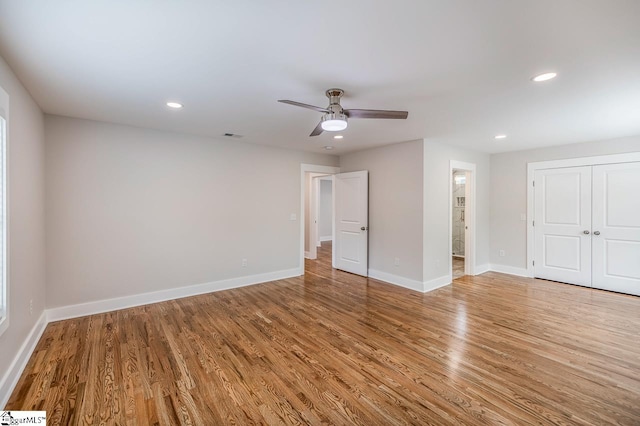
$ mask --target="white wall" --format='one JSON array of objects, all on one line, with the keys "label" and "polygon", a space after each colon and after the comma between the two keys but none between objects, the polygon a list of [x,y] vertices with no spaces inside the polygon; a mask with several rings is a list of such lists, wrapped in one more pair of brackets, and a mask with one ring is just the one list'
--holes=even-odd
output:
[{"label": "white wall", "polygon": [[319,209],[319,237],[325,239],[332,237],[333,203],[332,194],[332,180],[322,179],[320,180]]},{"label": "white wall", "polygon": [[[491,156],[491,226],[490,263],[524,270],[526,266],[526,221],[520,220],[520,215],[526,213],[527,185],[527,163],[532,162],[632,152],[640,152],[640,136],[611,140],[583,143],[531,150],[495,154]],[[505,250],[505,257],[498,257],[499,250]]]},{"label": "white wall", "polygon": [[[0,58],[0,86],[9,94],[8,148],[8,183],[9,205],[8,251],[9,263],[9,327],[0,337],[0,407],[14,379],[10,370],[11,364],[20,354],[20,348],[36,325],[44,310],[45,304],[45,270],[44,189],[44,149],[43,116],[38,106],[2,58]],[[29,310],[29,302],[33,300],[33,314]]]},{"label": "white wall", "polygon": [[[47,115],[45,119],[46,145],[47,307],[57,307],[217,281],[237,277],[299,268],[300,223],[288,220],[292,212],[300,219],[300,163],[335,165],[338,157],[300,152],[244,143],[170,133],[92,121]],[[241,267],[241,258],[248,259],[248,267]]]},{"label": "white wall", "polygon": [[[340,157],[341,172],[369,170],[369,268],[379,272],[412,280],[422,282],[422,191],[423,141],[419,140],[351,153]],[[394,258],[400,258],[400,266],[394,266]]]},{"label": "white wall", "polygon": [[424,147],[424,282],[442,281],[450,274],[449,261],[451,254],[449,250],[450,190],[450,161],[454,160],[476,164],[476,268],[486,268],[489,262],[490,204],[490,163],[489,154],[463,149],[424,140]]}]

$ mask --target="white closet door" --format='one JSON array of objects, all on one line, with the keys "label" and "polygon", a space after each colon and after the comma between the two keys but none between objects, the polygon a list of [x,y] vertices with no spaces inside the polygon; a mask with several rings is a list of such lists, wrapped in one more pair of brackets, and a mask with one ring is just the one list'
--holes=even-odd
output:
[{"label": "white closet door", "polygon": [[534,228],[535,260],[535,277],[587,286],[591,286],[591,166],[555,169],[539,170],[535,172],[535,224]]},{"label": "white closet door", "polygon": [[593,287],[631,294],[640,295],[640,163],[625,163],[593,166]]}]

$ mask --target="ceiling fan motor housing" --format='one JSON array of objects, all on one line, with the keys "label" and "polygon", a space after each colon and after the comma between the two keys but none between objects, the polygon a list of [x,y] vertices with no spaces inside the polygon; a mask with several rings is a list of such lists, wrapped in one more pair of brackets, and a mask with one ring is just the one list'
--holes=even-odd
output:
[{"label": "ceiling fan motor housing", "polygon": [[340,105],[340,98],[344,95],[344,91],[342,89],[332,88],[334,89],[330,89],[325,92],[330,101],[330,105]]}]

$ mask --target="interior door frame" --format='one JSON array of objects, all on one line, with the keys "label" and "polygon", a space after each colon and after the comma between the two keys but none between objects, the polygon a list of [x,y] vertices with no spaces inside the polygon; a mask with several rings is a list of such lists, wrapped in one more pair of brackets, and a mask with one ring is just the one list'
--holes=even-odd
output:
[{"label": "interior door frame", "polygon": [[331,166],[317,165],[301,163],[300,184],[300,202],[299,217],[300,227],[299,264],[298,271],[299,275],[304,275],[305,271],[304,265],[305,255],[305,227],[306,223],[305,212],[305,202],[306,184],[305,173],[311,173],[336,174],[340,172],[340,168]]},{"label": "interior door frame", "polygon": [[640,161],[640,152],[631,152],[629,153],[605,155],[554,160],[527,163],[527,234],[526,238],[527,244],[527,262],[526,266],[527,276],[533,278],[535,271],[533,264],[535,253],[533,221],[535,217],[534,179],[536,170],[563,168],[582,166],[592,166],[617,163],[621,163],[636,162]]},{"label": "interior door frame", "polygon": [[449,280],[452,281],[453,277],[452,271],[453,265],[452,257],[453,245],[452,241],[453,235],[453,187],[454,183],[453,174],[454,170],[462,170],[466,172],[465,193],[465,275],[475,275],[476,265],[476,178],[476,164],[454,160],[450,160],[449,177],[449,202],[448,211],[449,229],[448,248]]}]

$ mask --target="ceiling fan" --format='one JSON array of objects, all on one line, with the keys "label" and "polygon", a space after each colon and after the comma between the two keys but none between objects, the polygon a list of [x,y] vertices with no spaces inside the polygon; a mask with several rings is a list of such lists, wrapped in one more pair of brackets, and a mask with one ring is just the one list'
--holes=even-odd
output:
[{"label": "ceiling fan", "polygon": [[343,109],[340,104],[340,100],[344,93],[342,89],[333,88],[326,91],[326,95],[329,99],[330,103],[327,108],[323,108],[294,101],[288,100],[277,100],[279,102],[314,110],[323,113],[321,120],[314,130],[311,132],[310,136],[318,136],[324,131],[341,131],[346,129],[348,118],[396,119],[405,119],[409,116],[407,111],[376,110],[364,109]]}]

